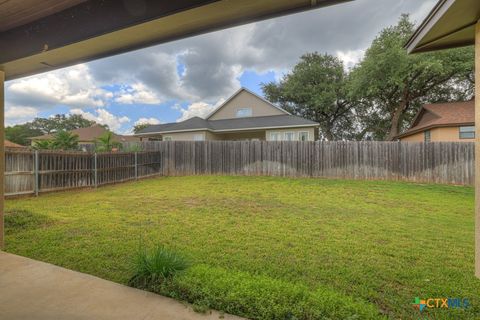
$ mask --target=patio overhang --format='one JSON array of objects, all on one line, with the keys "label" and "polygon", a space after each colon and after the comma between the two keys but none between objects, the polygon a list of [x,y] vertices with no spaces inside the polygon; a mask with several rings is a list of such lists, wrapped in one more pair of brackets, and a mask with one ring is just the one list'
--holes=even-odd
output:
[{"label": "patio overhang", "polygon": [[350,0],[180,0],[173,1],[140,0],[13,0],[0,2],[0,70],[4,70],[6,80],[13,79],[117,54],[207,32],[264,19],[348,1]]},{"label": "patio overhang", "polygon": [[[450,48],[454,48],[469,45],[475,45],[475,79],[480,79],[480,0],[440,0],[416,31],[406,45],[407,50],[411,53],[433,51]],[[478,173],[480,173],[480,125],[476,125],[475,139],[475,170],[476,174],[475,183],[475,275],[480,279],[480,177]],[[475,123],[480,124],[480,81],[476,81],[475,86]]]},{"label": "patio overhang", "polygon": [[472,45],[475,43],[475,27],[480,17],[480,1],[476,0],[440,0],[421,24],[405,46],[409,53],[425,52],[458,47]]}]

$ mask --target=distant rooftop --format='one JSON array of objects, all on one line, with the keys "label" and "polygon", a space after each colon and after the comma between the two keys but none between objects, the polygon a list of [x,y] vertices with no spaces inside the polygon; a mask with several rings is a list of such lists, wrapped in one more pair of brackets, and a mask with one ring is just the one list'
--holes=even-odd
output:
[{"label": "distant rooftop", "polygon": [[221,132],[241,130],[263,129],[272,127],[276,128],[302,126],[319,126],[316,122],[292,115],[278,115],[274,116],[250,117],[241,118],[216,120],[207,120],[197,117],[192,118],[181,122],[156,125],[152,125],[138,132],[137,135],[159,133],[175,132],[201,130],[206,130],[214,132]]},{"label": "distant rooftop", "polygon": [[[98,137],[102,136],[108,130],[103,126],[98,124],[93,126],[85,128],[81,128],[69,131],[78,136],[80,142],[91,142],[95,141]],[[126,136],[114,134],[114,140],[119,142],[138,141],[138,138],[131,136]],[[55,134],[46,134],[40,136],[32,137],[28,139],[35,140],[48,140],[53,139]]]},{"label": "distant rooftop", "polygon": [[456,102],[432,104],[424,105],[417,114],[410,128],[405,132],[397,137],[403,137],[428,129],[438,127],[442,127],[464,125],[474,125],[475,121],[475,104],[474,100],[463,102]]}]

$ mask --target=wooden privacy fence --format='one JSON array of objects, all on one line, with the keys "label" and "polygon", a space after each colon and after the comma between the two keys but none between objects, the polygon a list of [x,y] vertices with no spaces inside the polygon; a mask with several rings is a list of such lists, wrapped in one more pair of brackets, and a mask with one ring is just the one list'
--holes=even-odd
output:
[{"label": "wooden privacy fence", "polygon": [[42,192],[56,191],[75,188],[94,187],[162,174],[161,158],[159,152],[111,153],[101,153],[97,154],[77,152],[23,151],[8,149],[6,153],[5,196],[13,196],[27,194],[38,194]]},{"label": "wooden privacy fence", "polygon": [[[438,183],[468,185],[474,185],[474,143],[445,143],[355,142],[317,142],[215,141],[195,142],[146,142],[141,144],[142,152],[116,153],[40,152],[7,150],[6,155],[6,195],[35,194],[42,192],[84,187],[93,187],[157,175],[173,176],[190,175],[254,175],[359,179],[399,180],[429,183]],[[125,147],[133,147],[129,143]]]}]

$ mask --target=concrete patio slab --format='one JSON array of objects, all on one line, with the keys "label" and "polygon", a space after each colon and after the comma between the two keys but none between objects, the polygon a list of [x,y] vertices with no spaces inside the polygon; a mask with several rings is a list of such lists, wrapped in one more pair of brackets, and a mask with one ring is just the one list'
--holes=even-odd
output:
[{"label": "concrete patio slab", "polygon": [[128,319],[148,320],[152,319],[187,320],[207,320],[216,319],[239,320],[243,318],[227,315],[223,315],[214,311],[205,315],[196,313],[189,307],[175,300],[101,279],[93,276],[69,270],[49,264],[10,254],[0,251],[0,319],[4,320],[17,319],[34,319],[38,320],[49,319],[94,319],[98,320],[109,319],[115,320]]}]

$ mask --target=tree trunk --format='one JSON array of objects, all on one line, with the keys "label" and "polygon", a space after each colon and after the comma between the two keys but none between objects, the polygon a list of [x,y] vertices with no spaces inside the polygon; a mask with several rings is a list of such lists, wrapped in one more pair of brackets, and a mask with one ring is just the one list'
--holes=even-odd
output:
[{"label": "tree trunk", "polygon": [[333,141],[335,140],[334,136],[332,132],[332,128],[331,126],[327,126],[324,130],[324,134],[326,139],[329,141]]},{"label": "tree trunk", "polygon": [[402,101],[401,103],[395,110],[392,117],[390,130],[386,138],[387,141],[393,141],[395,138],[399,133],[400,123],[401,117],[403,113],[406,108],[406,102]]}]

